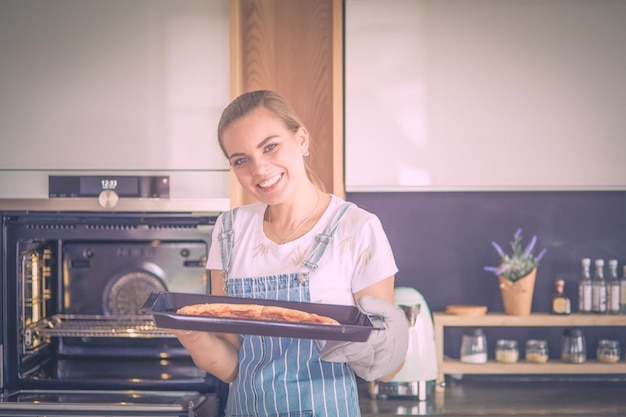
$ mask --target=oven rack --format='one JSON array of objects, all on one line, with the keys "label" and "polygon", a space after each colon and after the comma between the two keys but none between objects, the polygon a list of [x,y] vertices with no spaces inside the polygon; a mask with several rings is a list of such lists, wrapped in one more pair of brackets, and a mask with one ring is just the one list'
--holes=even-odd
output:
[{"label": "oven rack", "polygon": [[26,341],[43,337],[89,337],[140,338],[169,337],[175,337],[171,333],[159,329],[155,324],[151,316],[110,316],[88,315],[69,315],[59,314],[41,320],[27,328],[25,334]]}]

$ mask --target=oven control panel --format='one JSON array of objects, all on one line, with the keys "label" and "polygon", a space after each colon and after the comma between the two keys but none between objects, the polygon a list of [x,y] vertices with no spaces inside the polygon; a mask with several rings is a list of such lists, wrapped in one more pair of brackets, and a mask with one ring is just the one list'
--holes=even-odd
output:
[{"label": "oven control panel", "polygon": [[90,198],[97,197],[101,200],[100,204],[104,207],[111,205],[111,200],[119,197],[140,198],[170,198],[170,176],[124,176],[115,175],[111,176],[48,176],[49,198],[66,198],[85,197]]}]

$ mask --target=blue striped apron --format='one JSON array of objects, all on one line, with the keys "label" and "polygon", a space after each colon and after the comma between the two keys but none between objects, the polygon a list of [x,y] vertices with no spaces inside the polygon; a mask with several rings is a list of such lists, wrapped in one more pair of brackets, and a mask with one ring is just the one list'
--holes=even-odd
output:
[{"label": "blue striped apron", "polygon": [[[319,359],[319,345],[315,340],[268,336],[240,335],[241,347],[239,354],[239,373],[230,387],[226,410],[226,415],[230,417],[347,417],[360,417],[360,412],[355,375],[347,364],[326,362]],[[353,204],[345,203],[339,209],[325,230],[317,236],[314,244],[299,273],[250,278],[237,278],[229,277],[224,281],[228,296],[262,299],[310,302],[309,283],[309,272],[315,270],[344,213]],[[222,215],[223,225],[219,239],[223,267],[222,274],[226,278],[230,267],[233,239],[232,223],[236,209]]]}]

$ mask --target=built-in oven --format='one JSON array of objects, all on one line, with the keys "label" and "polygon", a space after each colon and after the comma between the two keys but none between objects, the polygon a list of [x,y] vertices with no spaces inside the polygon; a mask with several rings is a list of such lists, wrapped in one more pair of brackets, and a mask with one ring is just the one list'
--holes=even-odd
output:
[{"label": "built-in oven", "polygon": [[204,268],[215,216],[173,213],[43,212],[3,212],[2,219],[1,301],[2,319],[0,416],[80,415],[85,416],[175,416],[204,417],[220,415],[228,386],[197,367],[175,337],[155,326],[151,316],[141,315],[138,311],[151,292],[168,291],[206,294],[209,282]]}]

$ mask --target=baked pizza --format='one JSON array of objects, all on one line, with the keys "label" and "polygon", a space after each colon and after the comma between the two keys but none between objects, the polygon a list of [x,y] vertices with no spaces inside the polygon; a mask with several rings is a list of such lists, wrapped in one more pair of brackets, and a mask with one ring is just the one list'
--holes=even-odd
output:
[{"label": "baked pizza", "polygon": [[226,318],[235,318],[259,320],[277,321],[318,324],[335,325],[339,325],[339,322],[329,317],[294,309],[274,306],[267,306],[255,304],[215,303],[207,303],[205,304],[195,304],[182,307],[177,310],[177,314]]}]

